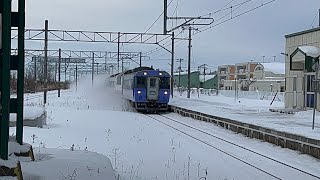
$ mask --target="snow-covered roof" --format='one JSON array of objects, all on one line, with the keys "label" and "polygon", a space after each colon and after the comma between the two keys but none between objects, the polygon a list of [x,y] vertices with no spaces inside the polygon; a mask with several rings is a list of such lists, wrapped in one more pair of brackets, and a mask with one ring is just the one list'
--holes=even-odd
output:
[{"label": "snow-covered roof", "polygon": [[204,82],[204,80],[207,81],[215,77],[217,75],[207,75],[203,76],[205,75],[200,75],[199,77],[199,81],[202,82]]},{"label": "snow-covered roof", "polygon": [[301,47],[297,47],[302,51],[308,56],[316,58],[320,56],[320,49],[314,46],[299,46]]},{"label": "snow-covered roof", "polygon": [[272,72],[276,74],[285,74],[285,63],[275,62],[271,62],[269,63],[261,63],[263,66],[264,67],[264,71],[268,71]]},{"label": "snow-covered roof", "polygon": [[[188,73],[188,71],[182,71],[184,72],[180,72],[180,74],[181,75],[187,75]],[[175,76],[179,75],[179,74],[178,72],[175,72],[174,75]],[[195,73],[199,71],[197,71],[192,71],[189,73]]]}]

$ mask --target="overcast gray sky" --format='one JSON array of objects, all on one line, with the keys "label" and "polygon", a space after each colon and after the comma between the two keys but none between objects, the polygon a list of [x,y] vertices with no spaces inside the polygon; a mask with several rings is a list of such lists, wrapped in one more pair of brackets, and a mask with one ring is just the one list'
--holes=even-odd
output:
[{"label": "overcast gray sky", "polygon": [[[269,4],[247,14],[198,34],[193,37],[193,44],[192,57],[193,67],[206,63],[214,67],[224,64],[243,62],[252,60],[261,61],[264,55],[267,62],[273,60],[273,56],[277,56],[277,61],[283,61],[284,57],[279,54],[284,51],[285,42],[284,35],[303,30],[309,29],[314,19],[313,26],[318,26],[318,19],[317,15],[320,4],[320,0],[277,0]],[[26,6],[26,28],[43,28],[45,19],[49,19],[49,29],[80,30],[101,31],[144,32],[156,19],[163,11],[163,0],[60,0],[28,0]],[[173,0],[169,7],[169,16],[172,16],[176,6],[178,11],[173,15],[184,16],[197,16],[216,11],[231,1],[229,0]],[[117,51],[116,46],[111,44],[85,44],[49,43],[49,49],[59,48],[78,50],[100,50]],[[156,61],[146,62],[146,65],[152,65],[164,69],[169,69],[169,62],[170,55],[165,51],[160,51],[149,56]],[[269,1],[267,0],[253,0],[233,12],[233,16]],[[188,43],[186,42],[177,42],[179,45],[176,49],[175,57],[187,59],[187,49]],[[121,47],[123,51],[140,51],[145,52],[158,46],[131,45]],[[163,18],[161,18],[149,32],[162,33]],[[212,16],[215,20],[221,17],[227,12],[231,12],[231,7],[223,13],[217,13]],[[27,45],[34,48],[43,48],[43,43],[39,42]],[[233,6],[245,0],[233,0],[227,7]],[[182,33],[186,36],[187,32]]]}]

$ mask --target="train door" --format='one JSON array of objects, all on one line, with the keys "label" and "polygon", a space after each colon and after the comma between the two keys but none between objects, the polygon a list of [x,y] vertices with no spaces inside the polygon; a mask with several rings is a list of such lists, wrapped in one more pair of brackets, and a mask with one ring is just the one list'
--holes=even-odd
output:
[{"label": "train door", "polygon": [[147,83],[147,99],[150,100],[158,100],[159,84],[159,78],[157,77],[149,77]]}]

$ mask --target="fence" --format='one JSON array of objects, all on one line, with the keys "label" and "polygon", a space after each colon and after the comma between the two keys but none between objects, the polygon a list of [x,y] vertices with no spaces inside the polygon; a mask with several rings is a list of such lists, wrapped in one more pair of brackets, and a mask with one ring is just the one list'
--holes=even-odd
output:
[{"label": "fence", "polygon": [[[259,91],[237,91],[237,98],[253,99],[268,100],[272,100],[274,97],[276,93],[277,92]],[[217,95],[217,91],[214,89],[205,89],[201,88],[199,89],[195,88],[191,88],[191,94],[197,95],[198,93],[202,95],[206,95],[210,96]],[[235,97],[235,91],[233,90],[220,90],[219,89],[218,94],[226,97]],[[285,92],[278,92],[276,97],[275,100],[276,101],[284,102],[284,98]],[[175,89],[176,91],[181,93],[186,92],[186,88],[182,88],[178,89]]]}]

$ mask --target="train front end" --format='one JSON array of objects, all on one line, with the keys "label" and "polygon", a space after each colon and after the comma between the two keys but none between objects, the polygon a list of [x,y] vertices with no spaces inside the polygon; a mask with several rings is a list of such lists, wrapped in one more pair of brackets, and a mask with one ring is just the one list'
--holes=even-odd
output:
[{"label": "train front end", "polygon": [[145,71],[140,71],[135,74],[134,82],[135,84],[134,92],[134,96],[135,106],[137,110],[152,111],[168,111],[168,105],[170,98],[170,76],[167,72],[163,71],[153,70],[147,70]]}]

